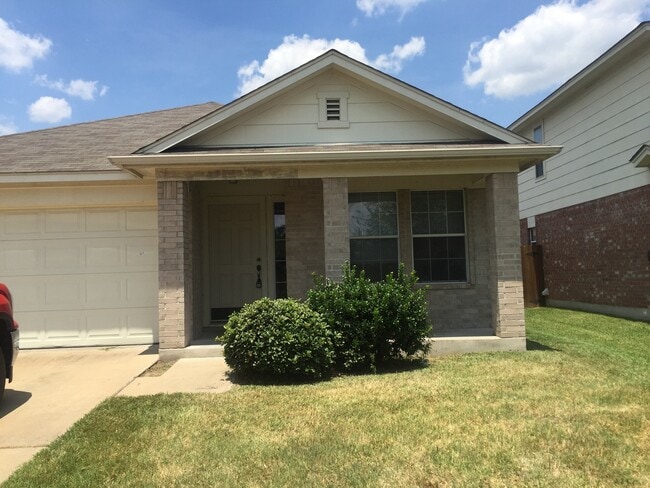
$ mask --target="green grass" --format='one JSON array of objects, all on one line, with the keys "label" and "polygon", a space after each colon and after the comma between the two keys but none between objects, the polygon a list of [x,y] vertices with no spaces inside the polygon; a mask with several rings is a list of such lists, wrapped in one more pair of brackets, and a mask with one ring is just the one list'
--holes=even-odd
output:
[{"label": "green grass", "polygon": [[524,353],[475,354],[431,360],[426,368],[376,375],[343,377],[319,384],[275,386],[240,386],[223,395],[162,395],[138,398],[114,398],[107,400],[16,473],[2,486],[11,487],[201,486],[382,487],[583,487],[650,486],[650,325],[567,310],[539,309],[526,312],[531,351]]}]

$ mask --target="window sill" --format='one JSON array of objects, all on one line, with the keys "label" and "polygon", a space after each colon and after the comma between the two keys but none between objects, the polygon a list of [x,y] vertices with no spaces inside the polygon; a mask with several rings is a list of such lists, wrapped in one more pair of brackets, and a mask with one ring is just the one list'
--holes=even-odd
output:
[{"label": "window sill", "polygon": [[468,289],[472,287],[472,284],[468,282],[419,282],[416,286],[419,288],[427,288],[431,290],[459,289]]}]

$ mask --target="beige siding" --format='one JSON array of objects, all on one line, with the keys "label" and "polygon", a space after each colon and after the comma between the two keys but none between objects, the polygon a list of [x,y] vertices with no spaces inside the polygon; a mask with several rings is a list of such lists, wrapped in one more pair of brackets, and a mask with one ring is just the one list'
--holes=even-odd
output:
[{"label": "beige siding", "polygon": [[543,123],[544,143],[564,146],[564,151],[545,162],[545,177],[536,180],[533,168],[519,174],[520,217],[525,218],[650,184],[650,172],[645,168],[635,168],[629,160],[639,147],[650,140],[650,55],[646,52],[622,61],[616,68],[609,71],[586,89],[560,103],[541,120],[531,120],[531,124],[520,129],[521,134],[530,137],[535,126]]},{"label": "beige siding", "polygon": [[[303,88],[269,102],[253,111],[242,115],[236,119],[207,131],[186,141],[186,145],[230,145],[234,146],[288,144],[399,142],[464,141],[486,139],[485,134],[470,128],[463,127],[447,118],[426,113],[408,102],[367,86],[361,87],[354,78],[331,74],[325,74],[304,84]],[[318,93],[342,92],[348,94],[348,116],[350,123],[349,128],[318,128],[319,112]]]}]

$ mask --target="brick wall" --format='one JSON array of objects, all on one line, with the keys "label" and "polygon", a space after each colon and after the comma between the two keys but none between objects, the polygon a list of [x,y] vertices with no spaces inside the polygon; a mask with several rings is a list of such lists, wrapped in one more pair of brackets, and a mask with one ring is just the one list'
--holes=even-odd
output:
[{"label": "brick wall", "polygon": [[350,259],[348,208],[348,178],[326,178],[322,179],[323,195],[324,253],[325,276],[338,282],[342,277],[341,265]]},{"label": "brick wall", "polygon": [[286,240],[288,295],[295,298],[304,298],[308,289],[312,286],[312,273],[324,275],[325,269],[323,191],[323,185],[321,179],[307,179],[303,180],[292,180],[287,183],[285,199]]},{"label": "brick wall", "polygon": [[[543,246],[545,286],[549,289],[549,299],[625,307],[645,308],[650,306],[650,214],[650,184],[636,189],[536,216],[537,242]],[[521,222],[522,230],[527,224],[523,218]],[[526,237],[522,231],[522,239]]]},{"label": "brick wall", "polygon": [[488,281],[492,307],[492,321],[495,334],[500,337],[525,337],[525,326],[523,296],[523,287],[521,274],[520,239],[520,227],[518,217],[518,204],[517,175],[513,173],[489,175],[486,179],[486,191],[485,195],[486,213],[487,244],[489,259],[489,277]]},{"label": "brick wall", "polygon": [[187,346],[191,338],[193,304],[192,299],[192,238],[191,195],[188,189],[190,185],[182,182],[158,182],[158,226],[159,248],[159,349],[181,348]]}]

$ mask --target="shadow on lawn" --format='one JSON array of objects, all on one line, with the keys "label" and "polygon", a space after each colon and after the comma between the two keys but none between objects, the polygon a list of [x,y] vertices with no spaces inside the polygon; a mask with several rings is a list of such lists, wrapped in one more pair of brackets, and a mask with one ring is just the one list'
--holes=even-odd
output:
[{"label": "shadow on lawn", "polygon": [[228,380],[235,384],[242,385],[257,385],[280,386],[299,385],[314,384],[329,381],[334,378],[342,376],[349,376],[380,375],[400,373],[422,369],[427,367],[429,363],[428,359],[416,358],[407,358],[388,361],[379,365],[376,372],[362,371],[354,371],[342,373],[335,372],[331,377],[320,379],[310,379],[286,377],[255,375],[249,375],[233,372],[231,369],[227,374]]},{"label": "shadow on lawn", "polygon": [[529,351],[550,351],[559,352],[560,350],[551,347],[546,345],[539,342],[528,339],[526,339],[526,350]]}]

